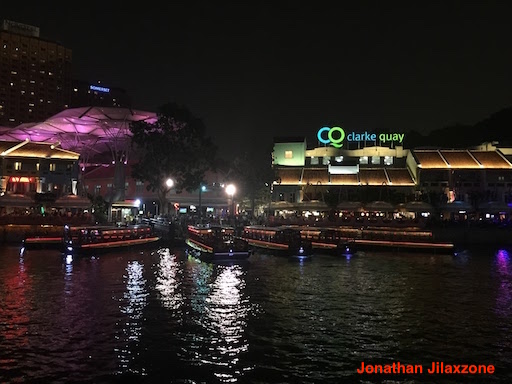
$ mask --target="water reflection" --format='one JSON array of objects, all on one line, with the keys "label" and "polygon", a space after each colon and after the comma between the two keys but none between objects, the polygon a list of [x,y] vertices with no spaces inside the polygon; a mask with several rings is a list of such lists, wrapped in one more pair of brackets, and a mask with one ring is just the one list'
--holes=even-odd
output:
[{"label": "water reflection", "polygon": [[245,271],[241,265],[218,265],[196,262],[189,260],[190,275],[195,283],[195,289],[190,295],[193,317],[198,328],[193,338],[184,336],[188,345],[183,358],[200,369],[199,375],[212,375],[220,382],[237,382],[247,369],[243,367],[240,361],[241,355],[248,350],[249,344],[246,335],[247,323],[250,310],[250,303],[248,297],[244,295],[245,283]]},{"label": "water reflection", "polygon": [[499,283],[496,302],[496,311],[501,315],[507,317],[511,316],[512,299],[511,301],[512,277],[510,271],[510,255],[507,250],[501,249],[496,252],[495,259],[497,269],[498,285]]},{"label": "water reflection", "polygon": [[132,261],[127,265],[125,278],[126,282],[126,290],[120,307],[121,313],[128,317],[123,321],[121,333],[118,337],[121,342],[122,346],[116,350],[118,362],[118,373],[133,373],[142,375],[146,375],[145,368],[135,368],[134,364],[139,354],[139,344],[142,332],[143,310],[147,304],[147,298],[148,294],[146,286],[146,281],[143,275],[144,268],[143,264],[138,261]]},{"label": "water reflection", "polygon": [[169,248],[158,249],[159,258],[158,269],[156,280],[156,288],[160,294],[160,300],[163,307],[170,310],[173,315],[176,315],[183,304],[184,299],[183,295],[179,290],[182,279],[182,270],[180,270],[178,261],[175,254],[171,254]]},{"label": "water reflection", "polygon": [[[30,301],[28,297],[32,287],[32,281],[31,277],[27,272],[23,255],[20,255],[19,264],[11,264],[12,268],[10,268],[4,272],[3,283],[3,289],[0,290],[0,317],[1,321],[0,334],[4,341],[10,344],[14,347],[19,348],[28,346],[28,325],[30,321],[29,314],[32,308]],[[0,368],[9,360],[4,360],[5,356],[0,361]]]}]

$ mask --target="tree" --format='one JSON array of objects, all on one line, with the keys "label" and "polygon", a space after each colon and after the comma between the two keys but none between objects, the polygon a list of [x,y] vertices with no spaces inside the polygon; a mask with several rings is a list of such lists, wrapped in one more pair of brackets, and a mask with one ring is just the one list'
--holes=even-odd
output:
[{"label": "tree", "polygon": [[207,171],[215,158],[217,149],[210,138],[205,136],[206,130],[202,120],[192,115],[188,109],[175,103],[168,103],[159,108],[156,122],[150,123],[143,121],[133,122],[130,127],[132,134],[131,143],[139,160],[132,169],[132,177],[148,183],[147,189],[157,193],[163,213],[167,213],[166,195],[170,189],[165,182],[169,178],[173,180],[176,192],[180,193],[184,190],[191,192],[198,189]]},{"label": "tree", "polygon": [[95,195],[87,194],[87,196],[92,203],[92,211],[95,222],[100,223],[106,223],[108,214],[108,204],[101,195]]},{"label": "tree", "polygon": [[240,156],[236,157],[233,161],[230,169],[229,176],[237,186],[239,191],[239,198],[245,198],[249,200],[250,208],[253,216],[257,199],[265,201],[270,193],[270,187],[276,179],[276,175],[272,167],[270,160],[268,162],[255,160],[257,155],[250,155],[247,151]]}]

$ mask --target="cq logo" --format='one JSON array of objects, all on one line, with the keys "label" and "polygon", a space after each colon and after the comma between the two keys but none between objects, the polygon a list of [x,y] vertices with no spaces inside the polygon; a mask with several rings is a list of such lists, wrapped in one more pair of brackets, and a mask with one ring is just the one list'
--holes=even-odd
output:
[{"label": "cq logo", "polygon": [[[330,144],[336,148],[340,148],[344,145],[342,143],[345,138],[345,131],[340,127],[322,127],[317,133],[317,137],[319,141],[324,144]],[[327,133],[327,139],[324,138],[326,131]]]}]

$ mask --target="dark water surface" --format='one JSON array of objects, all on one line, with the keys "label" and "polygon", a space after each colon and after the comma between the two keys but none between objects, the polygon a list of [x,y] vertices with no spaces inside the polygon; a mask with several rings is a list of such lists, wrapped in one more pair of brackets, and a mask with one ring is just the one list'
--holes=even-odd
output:
[{"label": "dark water surface", "polygon": [[[464,253],[458,256],[397,253],[361,253],[350,258],[321,255],[303,263],[269,255],[254,254],[247,262],[231,265],[206,264],[187,258],[182,250],[164,248],[147,251],[112,253],[94,257],[67,259],[55,251],[31,251],[20,258],[18,247],[2,247],[0,251],[0,382],[36,382],[59,383],[86,382],[210,383],[225,382],[252,383],[424,383],[512,383],[512,254],[498,248]],[[430,375],[425,372],[434,360],[450,364],[493,364],[496,371],[494,375]],[[424,374],[361,375],[356,372],[362,363],[374,365],[398,362],[425,366]]]}]

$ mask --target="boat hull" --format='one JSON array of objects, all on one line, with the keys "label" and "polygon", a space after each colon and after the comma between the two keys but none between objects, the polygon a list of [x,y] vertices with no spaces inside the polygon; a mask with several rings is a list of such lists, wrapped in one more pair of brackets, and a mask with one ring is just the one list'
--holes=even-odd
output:
[{"label": "boat hull", "polygon": [[192,256],[202,261],[209,262],[220,262],[239,261],[248,259],[250,255],[250,252],[248,248],[240,250],[234,249],[228,250],[216,250],[206,245],[190,239],[186,239],[185,243],[187,247],[187,253]]},{"label": "boat hull", "polygon": [[156,236],[147,238],[114,241],[74,245],[72,244],[67,244],[64,250],[64,253],[69,254],[94,254],[105,253],[118,250],[133,248],[141,248],[152,245],[158,244],[161,240],[161,238]]}]

